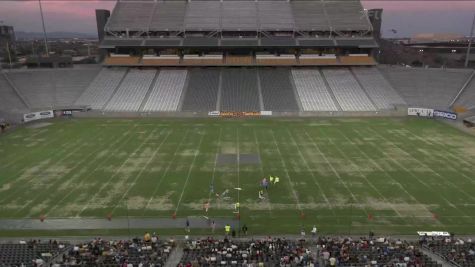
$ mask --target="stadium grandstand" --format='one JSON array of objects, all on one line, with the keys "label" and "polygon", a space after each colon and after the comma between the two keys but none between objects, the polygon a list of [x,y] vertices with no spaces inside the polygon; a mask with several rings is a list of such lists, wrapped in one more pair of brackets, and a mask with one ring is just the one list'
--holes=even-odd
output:
[{"label": "stadium grandstand", "polygon": [[475,215],[475,141],[472,130],[462,124],[475,126],[475,71],[471,69],[439,68],[381,65],[375,60],[380,44],[368,14],[359,0],[256,0],[192,1],[118,0],[109,16],[97,17],[103,63],[65,68],[0,70],[0,266],[180,266],[335,266],[456,267],[475,266],[475,249],[471,239]]}]

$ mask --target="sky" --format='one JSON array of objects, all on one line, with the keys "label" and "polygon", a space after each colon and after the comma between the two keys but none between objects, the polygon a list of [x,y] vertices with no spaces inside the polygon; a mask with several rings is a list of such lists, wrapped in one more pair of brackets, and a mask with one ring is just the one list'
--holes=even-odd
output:
[{"label": "sky", "polygon": [[[436,1],[426,0],[421,1],[411,0],[362,0],[364,8],[383,8],[383,27],[382,32],[384,37],[408,37],[418,33],[455,33],[465,35],[469,35],[475,8],[475,0],[465,0],[461,1],[455,0]],[[112,10],[115,2],[109,1],[91,0],[87,1],[59,0],[52,1],[42,0],[47,32],[64,31],[87,33],[96,33],[95,15],[94,10],[99,8]],[[10,0],[0,0],[0,20],[5,24],[14,26],[16,31],[42,32],[38,1]],[[397,34],[392,33],[391,29],[395,29]]]}]

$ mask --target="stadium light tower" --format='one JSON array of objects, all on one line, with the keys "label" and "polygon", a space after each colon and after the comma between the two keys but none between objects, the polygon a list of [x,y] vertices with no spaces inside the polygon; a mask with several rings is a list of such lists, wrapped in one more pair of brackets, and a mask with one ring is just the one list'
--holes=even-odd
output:
[{"label": "stadium light tower", "polygon": [[41,0],[38,0],[39,4],[40,11],[42,24],[44,37],[45,49],[46,55],[48,58],[49,54],[49,53],[47,41],[47,37],[45,25],[43,13],[42,7]]},{"label": "stadium light tower", "polygon": [[474,16],[470,33],[469,42],[468,46],[467,51],[465,62],[465,68],[469,67],[468,66],[469,60],[471,49],[473,36],[473,32],[475,27],[475,13]]}]

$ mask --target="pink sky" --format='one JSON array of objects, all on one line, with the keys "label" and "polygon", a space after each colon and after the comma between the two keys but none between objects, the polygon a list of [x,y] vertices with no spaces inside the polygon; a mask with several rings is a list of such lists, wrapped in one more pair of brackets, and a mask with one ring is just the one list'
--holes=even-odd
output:
[{"label": "pink sky", "polygon": [[[400,35],[409,35],[420,32],[453,32],[463,34],[468,34],[472,17],[475,12],[475,1],[456,1],[452,0],[442,1],[395,1],[389,0],[377,1],[373,0],[369,1],[363,1],[364,8],[384,8],[383,21],[383,33],[388,34],[389,29],[397,29]],[[65,0],[61,1],[44,1],[43,6],[46,22],[47,31],[69,31],[91,33],[96,31],[94,10],[98,8],[112,9],[115,2],[107,1],[76,1]],[[19,31],[41,31],[41,25],[38,6],[38,2],[34,1],[23,2],[15,1],[0,1],[0,21],[13,26]]]}]

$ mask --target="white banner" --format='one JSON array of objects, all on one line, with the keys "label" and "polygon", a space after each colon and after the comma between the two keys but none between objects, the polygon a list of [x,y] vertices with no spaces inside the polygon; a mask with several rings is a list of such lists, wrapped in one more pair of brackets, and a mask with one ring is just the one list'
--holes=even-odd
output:
[{"label": "white banner", "polygon": [[272,111],[260,111],[260,115],[265,116],[272,116]]},{"label": "white banner", "polygon": [[27,122],[42,119],[50,118],[54,118],[54,115],[53,110],[48,110],[46,111],[42,111],[25,114],[23,116],[24,122]]},{"label": "white banner", "polygon": [[442,236],[450,236],[450,233],[446,232],[434,231],[419,231],[416,233],[420,236],[435,236],[433,237]]},{"label": "white banner", "polygon": [[433,117],[434,111],[433,109],[421,108],[408,108],[408,115],[411,116],[429,117]]},{"label": "white banner", "polygon": [[220,116],[220,111],[210,111],[209,113],[208,111],[208,116]]}]

